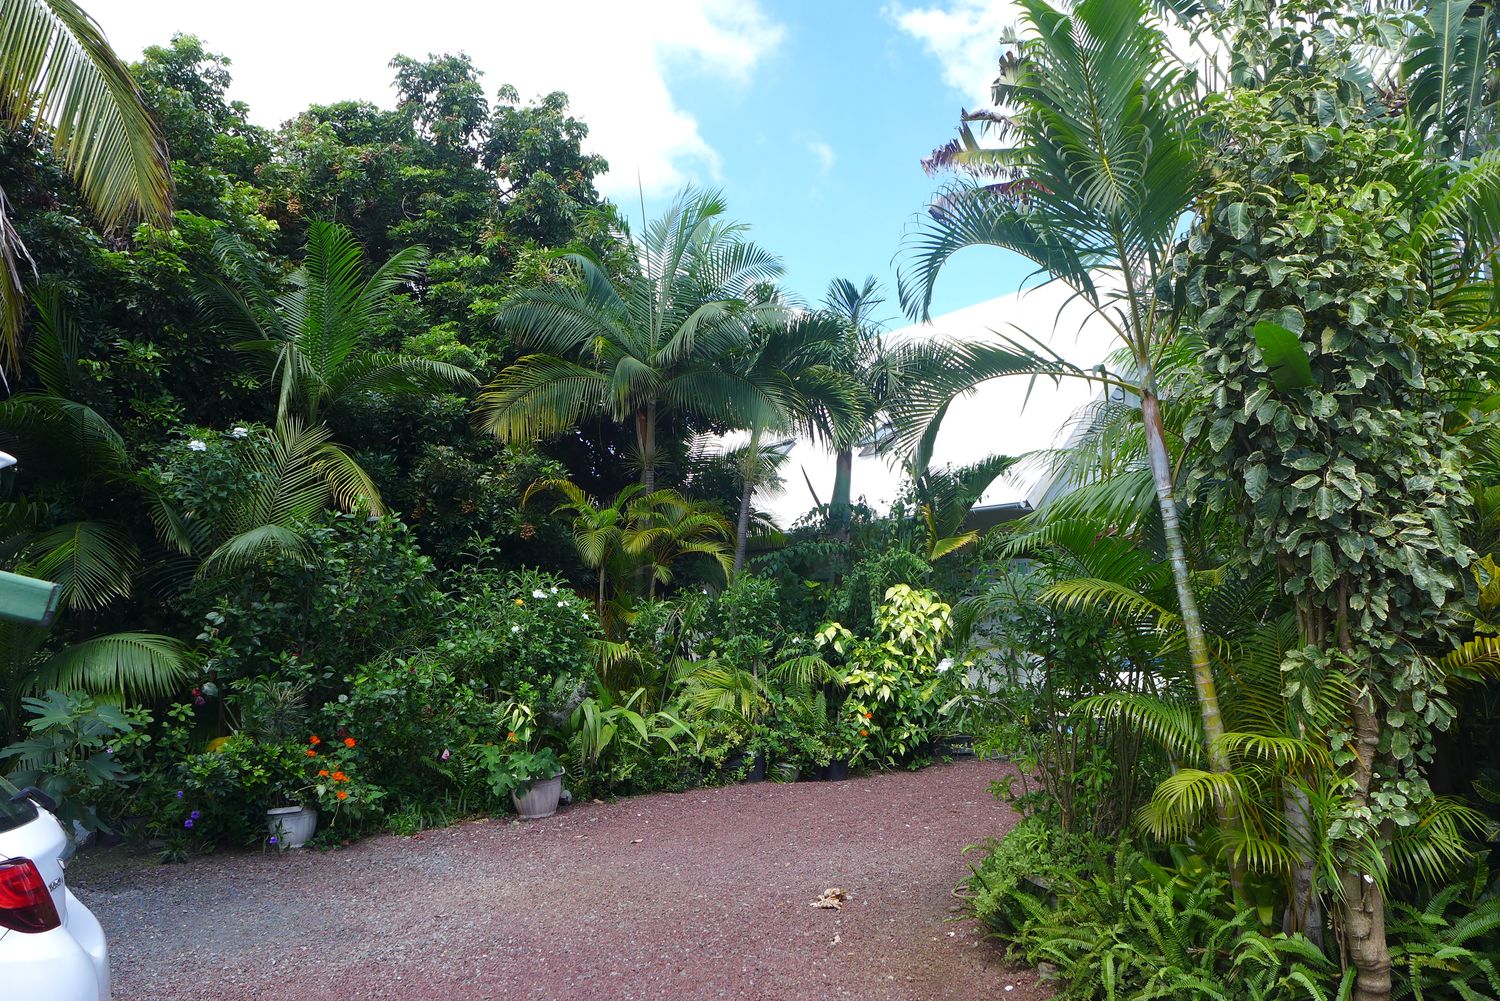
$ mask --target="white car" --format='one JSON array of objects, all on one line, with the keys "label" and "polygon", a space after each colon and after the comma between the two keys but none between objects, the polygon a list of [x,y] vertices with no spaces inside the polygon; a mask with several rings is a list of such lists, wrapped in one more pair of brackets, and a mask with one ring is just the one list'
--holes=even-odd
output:
[{"label": "white car", "polygon": [[33,789],[22,793],[0,776],[0,997],[33,1001],[110,1001],[110,974],[105,936],[97,919],[65,886],[64,869],[75,849],[75,842],[51,811],[55,804]]}]

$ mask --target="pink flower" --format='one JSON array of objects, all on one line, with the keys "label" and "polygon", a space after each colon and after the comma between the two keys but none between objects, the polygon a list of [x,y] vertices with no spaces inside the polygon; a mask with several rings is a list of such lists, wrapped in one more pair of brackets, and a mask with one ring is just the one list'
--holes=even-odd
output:
[{"label": "pink flower", "polygon": [[450,758],[450,750],[445,748],[440,756],[441,760],[446,761]]}]

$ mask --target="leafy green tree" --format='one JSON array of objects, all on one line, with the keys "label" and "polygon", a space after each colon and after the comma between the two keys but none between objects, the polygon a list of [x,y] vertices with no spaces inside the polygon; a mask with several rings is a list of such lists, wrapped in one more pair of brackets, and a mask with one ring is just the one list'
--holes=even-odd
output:
[{"label": "leafy green tree", "polygon": [[[159,127],[144,106],[139,88],[109,45],[96,23],[71,0],[5,0],[0,9],[0,100],[5,126],[12,133],[28,127],[34,137],[45,137],[106,229],[140,218],[165,226],[171,214],[172,184],[167,151]],[[24,309],[23,272],[31,258],[12,225],[4,193],[0,191],[0,346],[12,368],[19,362],[21,325]]]},{"label": "leafy green tree", "polygon": [[668,409],[696,419],[730,422],[776,409],[757,385],[734,368],[732,355],[748,346],[752,325],[778,317],[783,307],[766,300],[765,286],[782,273],[776,259],[743,238],[745,226],[724,220],[725,204],[717,192],[685,192],[633,242],[636,269],[614,276],[595,253],[577,252],[565,255],[575,272],[574,278],[522,289],[508,299],[497,320],[529,353],[501,372],[479,395],[478,415],[483,427],[506,441],[532,441],[575,428],[583,418],[600,412],[633,426],[642,485],[648,494],[655,490],[659,426]]},{"label": "leafy green tree", "polygon": [[[1394,125],[1367,122],[1358,103],[1329,108],[1327,84],[1283,82],[1225,103],[1208,207],[1191,240],[1185,293],[1202,308],[1194,323],[1204,340],[1211,401],[1189,430],[1206,438],[1208,462],[1230,481],[1229,507],[1239,518],[1251,559],[1276,568],[1296,612],[1301,645],[1281,663],[1290,699],[1336,670],[1351,675],[1348,730],[1331,735],[1350,801],[1329,823],[1328,838],[1337,845],[1389,844],[1419,824],[1432,795],[1425,776],[1435,732],[1449,727],[1455,713],[1435,654],[1459,636],[1465,569],[1474,557],[1459,533],[1467,518],[1464,442],[1448,432],[1463,386],[1483,371],[1493,338],[1465,328],[1475,290],[1488,299],[1489,267],[1477,234],[1494,232],[1500,162],[1488,157],[1467,169],[1428,165]],[[1346,962],[1357,972],[1354,996],[1362,1001],[1389,998],[1392,984],[1384,915],[1387,884],[1380,857],[1350,852],[1339,857],[1334,877]]]}]

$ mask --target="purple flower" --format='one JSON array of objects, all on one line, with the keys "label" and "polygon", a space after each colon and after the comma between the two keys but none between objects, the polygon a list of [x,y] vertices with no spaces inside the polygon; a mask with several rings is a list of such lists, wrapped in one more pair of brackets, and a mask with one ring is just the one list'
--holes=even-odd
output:
[{"label": "purple flower", "polygon": [[194,824],[193,819],[188,819],[184,821],[184,827],[189,829],[193,828]]},{"label": "purple flower", "polygon": [[197,810],[192,810],[189,817],[193,820],[198,820],[201,816],[201,812]]},{"label": "purple flower", "polygon": [[278,837],[274,835],[269,837],[268,842],[271,845],[275,845],[279,843]]},{"label": "purple flower", "polygon": [[177,799],[182,799],[184,795],[184,790],[177,790],[175,795]]}]

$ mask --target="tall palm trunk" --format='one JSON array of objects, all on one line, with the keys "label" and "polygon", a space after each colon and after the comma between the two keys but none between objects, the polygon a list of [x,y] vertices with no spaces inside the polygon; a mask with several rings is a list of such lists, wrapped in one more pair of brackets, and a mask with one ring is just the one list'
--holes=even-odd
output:
[{"label": "tall palm trunk", "polygon": [[[1227,773],[1230,766],[1222,741],[1225,730],[1205,632],[1198,607],[1181,528],[1159,399],[1156,394],[1152,374],[1148,368],[1141,374],[1141,408],[1149,460],[1162,518],[1164,536],[1173,573],[1204,732],[1206,756],[1211,772]],[[1227,832],[1238,825],[1237,813],[1222,804],[1219,809],[1220,824]],[[1243,903],[1243,874],[1241,868],[1231,862],[1231,879],[1237,900]]]},{"label": "tall palm trunk", "polygon": [[829,518],[835,540],[841,542],[847,542],[849,537],[852,502],[852,470],[853,450],[852,446],[839,448],[836,455],[836,471],[829,511]]},{"label": "tall palm trunk", "polygon": [[[641,462],[641,483],[643,487],[643,496],[650,496],[655,490],[656,430],[656,405],[654,400],[636,412],[636,433]],[[655,600],[655,576],[648,564],[644,562],[634,573],[636,594],[645,594],[648,600]]]},{"label": "tall palm trunk", "polygon": [[757,478],[759,441],[761,433],[757,426],[752,431],[742,471],[742,494],[739,508],[736,532],[736,541],[733,565],[733,576],[737,577],[742,569],[745,559],[752,500]]},{"label": "tall palm trunk", "polygon": [[655,491],[655,477],[657,406],[653,400],[637,411],[635,420],[637,441],[641,462],[641,481],[646,495]]}]

